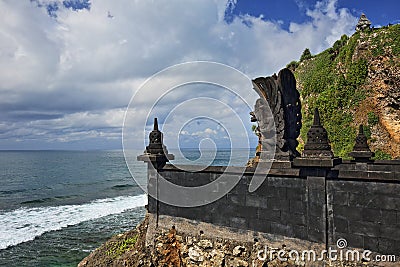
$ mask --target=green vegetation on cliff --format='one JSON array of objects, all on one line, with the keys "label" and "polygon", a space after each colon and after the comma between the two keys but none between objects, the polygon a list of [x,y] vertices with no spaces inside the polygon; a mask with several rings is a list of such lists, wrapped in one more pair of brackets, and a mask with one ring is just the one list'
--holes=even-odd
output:
[{"label": "green vegetation on cliff", "polygon": [[114,241],[109,243],[107,248],[106,255],[114,259],[119,257],[125,253],[127,251],[133,248],[136,243],[137,239],[137,235],[136,235],[132,237],[127,237],[127,238]]},{"label": "green vegetation on cliff", "polygon": [[[334,153],[338,156],[348,158],[347,154],[352,150],[357,132],[355,122],[355,114],[362,101],[372,94],[370,86],[366,86],[369,82],[369,71],[374,67],[370,64],[374,58],[386,56],[392,59],[390,64],[395,65],[400,53],[400,24],[387,27],[368,30],[364,32],[358,32],[350,37],[343,35],[340,40],[336,41],[332,47],[314,56],[310,56],[308,48],[304,51],[299,62],[291,61],[288,65],[295,73],[303,103],[303,127],[301,133],[302,140],[306,141],[306,134],[312,123],[312,115],[315,107],[319,108],[324,126],[327,129]],[[368,123],[365,128],[371,139],[371,127],[379,123],[379,117],[372,109],[363,115]],[[389,158],[387,154],[381,151],[377,151],[377,158],[384,159]]]}]

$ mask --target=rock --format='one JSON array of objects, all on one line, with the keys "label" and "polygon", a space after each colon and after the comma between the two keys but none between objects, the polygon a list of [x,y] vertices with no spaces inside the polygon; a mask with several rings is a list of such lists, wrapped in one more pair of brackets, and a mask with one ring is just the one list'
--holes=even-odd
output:
[{"label": "rock", "polygon": [[182,236],[178,235],[175,236],[175,237],[178,242],[182,243],[183,241],[183,240]]},{"label": "rock", "polygon": [[156,249],[158,252],[162,252],[163,250],[163,245],[164,247],[163,243],[159,243],[156,245]]},{"label": "rock", "polygon": [[211,248],[213,248],[213,245],[211,241],[206,239],[203,239],[198,242],[198,246],[204,249]]},{"label": "rock", "polygon": [[223,251],[219,250],[213,249],[210,253],[211,258],[212,266],[219,267],[224,267],[224,263],[225,253]]},{"label": "rock", "polygon": [[231,258],[227,260],[226,265],[226,266],[235,267],[248,267],[249,265],[246,261],[242,260],[239,258]]},{"label": "rock", "polygon": [[241,256],[246,250],[247,249],[243,246],[236,246],[233,250],[233,256]]},{"label": "rock", "polygon": [[205,258],[204,255],[203,251],[198,247],[196,246],[194,246],[189,248],[188,253],[190,260],[197,262],[203,262]]},{"label": "rock", "polygon": [[182,255],[187,256],[188,254],[188,245],[184,244],[183,244],[180,249]]},{"label": "rock", "polygon": [[85,259],[81,261],[78,265],[78,267],[82,267],[87,266],[88,262],[89,261]]},{"label": "rock", "polygon": [[188,246],[194,245],[193,244],[196,240],[190,236],[187,236],[186,238],[186,242]]}]

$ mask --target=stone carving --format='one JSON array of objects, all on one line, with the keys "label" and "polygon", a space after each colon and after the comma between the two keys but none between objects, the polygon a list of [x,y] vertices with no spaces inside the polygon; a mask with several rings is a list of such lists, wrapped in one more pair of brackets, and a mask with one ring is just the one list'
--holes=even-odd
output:
[{"label": "stone carving", "polygon": [[330,146],[327,132],[325,128],[321,124],[320,119],[320,115],[317,107],[314,112],[314,117],[313,124],[309,130],[307,134],[307,141],[305,145],[303,150],[302,157],[313,158],[333,158],[334,156]]},{"label": "stone carving", "polygon": [[357,25],[356,26],[356,31],[363,31],[367,29],[370,29],[371,23],[371,21],[367,18],[365,14],[363,13],[360,17]]},{"label": "stone carving", "polygon": [[164,154],[164,150],[166,155],[168,152],[163,144],[163,136],[162,132],[159,131],[157,118],[154,118],[154,123],[153,130],[149,135],[149,144],[146,148],[145,153],[154,154]]},{"label": "stone carving", "polygon": [[374,154],[370,149],[367,142],[367,138],[364,133],[363,125],[359,125],[359,132],[356,138],[354,148],[353,146],[353,151],[349,153],[349,156],[353,157],[355,162],[367,162],[371,160],[370,158],[374,156]]},{"label": "stone carving", "polygon": [[149,144],[144,152],[144,154],[137,157],[139,161],[151,162],[154,168],[159,169],[163,168],[168,161],[174,159],[174,154],[169,154],[166,147],[163,143],[163,135],[161,131],[159,131],[157,118],[154,118],[154,122],[153,131],[149,135]]},{"label": "stone carving", "polygon": [[[268,129],[271,125],[271,119],[275,123],[276,141],[275,159],[280,160],[290,160],[301,155],[296,149],[298,143],[297,139],[300,133],[301,125],[301,110],[300,95],[296,88],[296,81],[294,75],[289,69],[285,68],[279,72],[278,76],[274,75],[271,77],[260,77],[253,80],[253,84],[254,88],[262,98],[256,100],[255,109],[251,114],[251,122],[257,121],[258,125],[256,133],[259,137],[259,144],[256,153],[256,163],[259,159],[260,151],[265,149],[265,143],[270,137],[268,134]],[[264,105],[268,104],[274,118],[269,118]]]},{"label": "stone carving", "polygon": [[313,124],[307,133],[307,141],[304,147],[301,157],[298,157],[293,160],[293,166],[300,167],[323,168],[331,168],[338,164],[341,164],[342,160],[341,158],[334,157],[329,141],[328,134],[325,128],[322,126],[318,109],[316,108],[314,111],[314,117]]}]

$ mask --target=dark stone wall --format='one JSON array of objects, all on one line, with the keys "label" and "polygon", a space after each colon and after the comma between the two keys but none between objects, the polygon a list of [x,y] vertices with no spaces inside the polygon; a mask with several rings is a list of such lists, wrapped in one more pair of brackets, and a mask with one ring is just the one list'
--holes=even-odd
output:
[{"label": "dark stone wall", "polygon": [[329,229],[329,244],[335,244],[337,239],[344,238],[347,240],[350,247],[359,247],[383,253],[400,254],[400,164],[389,165],[383,164],[342,164],[336,168],[340,171],[338,176],[343,179],[327,179],[327,186],[328,215]]},{"label": "dark stone wall", "polygon": [[[396,162],[383,162],[379,164],[365,164],[345,163],[333,168],[304,168],[272,169],[263,184],[255,192],[249,193],[248,187],[253,173],[247,172],[243,175],[234,172],[229,175],[236,176],[241,176],[239,183],[226,195],[214,202],[203,206],[191,208],[176,207],[159,202],[149,196],[148,212],[186,218],[241,229],[245,229],[297,238],[322,243],[335,248],[338,238],[346,238],[349,247],[369,249],[376,252],[388,254],[399,254],[400,248],[400,164]],[[225,167],[209,167],[201,172],[184,172],[171,165],[167,165],[159,172],[162,176],[173,183],[185,186],[196,186],[206,184],[217,179]],[[149,171],[149,190],[156,190],[156,173]]]}]

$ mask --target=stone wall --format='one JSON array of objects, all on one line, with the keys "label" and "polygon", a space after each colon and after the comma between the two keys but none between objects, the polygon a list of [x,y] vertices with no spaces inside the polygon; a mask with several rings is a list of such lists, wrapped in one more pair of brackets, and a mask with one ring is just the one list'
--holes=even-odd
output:
[{"label": "stone wall", "polygon": [[350,246],[355,247],[360,247],[384,253],[389,253],[400,254],[400,164],[394,164],[394,162],[383,162],[380,164],[341,164],[335,168],[339,171],[337,179],[332,178],[327,180],[328,219],[329,227],[329,243],[333,243],[340,238],[345,238]]},{"label": "stone wall", "polygon": [[[149,196],[148,212],[158,215],[167,215],[211,223],[217,225],[249,230],[296,238],[321,243],[327,247],[336,245],[336,241],[340,238],[346,238],[349,247],[369,249],[376,252],[388,254],[399,254],[400,248],[400,161],[389,161],[387,162],[363,163],[344,162],[333,168],[300,167],[278,168],[272,168],[263,184],[255,192],[249,193],[248,188],[253,172],[250,168],[243,174],[230,170],[233,177],[241,176],[239,183],[226,195],[213,203],[198,207],[190,208],[176,207],[159,202]],[[224,167],[208,167],[200,172],[185,172],[174,166],[168,164],[159,171],[162,176],[173,183],[185,186],[196,186],[206,184],[217,179],[225,171]],[[156,190],[156,174],[149,169],[149,190]]]}]

